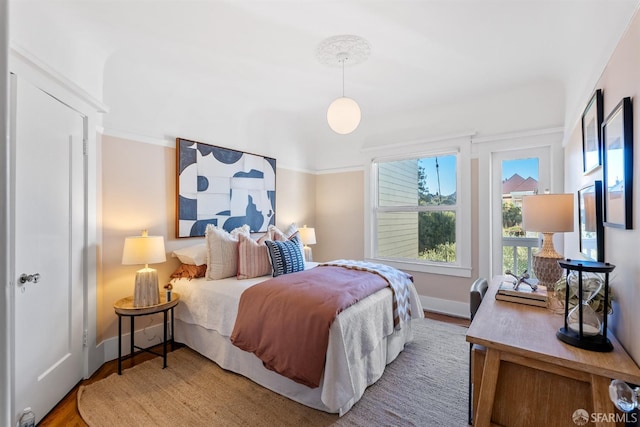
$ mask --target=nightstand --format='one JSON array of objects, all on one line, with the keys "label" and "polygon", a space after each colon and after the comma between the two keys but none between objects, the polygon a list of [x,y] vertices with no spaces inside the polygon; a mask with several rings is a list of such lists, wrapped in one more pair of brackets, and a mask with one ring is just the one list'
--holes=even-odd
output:
[{"label": "nightstand", "polygon": [[[173,331],[174,319],[174,307],[180,302],[180,296],[177,292],[172,292],[171,300],[167,302],[165,293],[161,293],[160,303],[155,305],[143,307],[134,307],[133,302],[133,296],[128,297],[118,300],[114,305],[115,312],[118,316],[118,374],[121,375],[122,369],[122,317],[130,317],[130,354],[124,358],[131,358],[133,365],[134,351],[136,349],[163,357],[163,368],[166,368],[167,364],[168,321],[168,312],[170,312],[171,318],[171,347],[173,351],[174,337]],[[135,330],[134,321],[136,317],[150,315],[162,312],[164,316],[163,327],[163,353],[161,354],[152,351],[150,347],[146,348],[135,346],[134,341]]]}]

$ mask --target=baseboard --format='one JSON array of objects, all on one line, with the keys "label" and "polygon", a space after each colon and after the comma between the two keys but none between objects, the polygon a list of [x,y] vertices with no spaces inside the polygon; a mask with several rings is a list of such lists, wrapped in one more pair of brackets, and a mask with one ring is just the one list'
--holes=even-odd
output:
[{"label": "baseboard", "polygon": [[470,318],[470,308],[469,303],[467,303],[420,295],[420,300],[424,310],[456,317],[468,319]]},{"label": "baseboard", "polygon": [[[135,331],[134,341],[134,345],[141,347],[149,347],[160,344],[162,343],[163,333],[163,326],[161,322],[160,324],[151,325]],[[105,340],[99,344],[104,349],[104,362],[117,359],[118,357],[118,337],[116,336]],[[127,355],[130,351],[130,333],[128,332],[122,334],[122,355]],[[168,336],[171,336],[171,331],[169,328],[168,332]]]}]

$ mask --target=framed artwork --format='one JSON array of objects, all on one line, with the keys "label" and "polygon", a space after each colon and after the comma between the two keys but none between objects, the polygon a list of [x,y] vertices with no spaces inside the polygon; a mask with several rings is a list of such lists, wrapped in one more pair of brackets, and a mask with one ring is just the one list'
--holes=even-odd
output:
[{"label": "framed artwork", "polygon": [[582,139],[583,161],[583,170],[585,174],[591,172],[602,164],[602,137],[603,109],[603,97],[602,90],[598,88],[592,96],[582,115]]},{"label": "framed artwork", "polygon": [[204,236],[207,225],[212,224],[225,230],[230,231],[245,224],[249,225],[252,232],[266,232],[269,225],[275,224],[276,188],[276,159],[203,143],[177,138],[176,142],[177,162],[177,199],[176,232],[177,237],[193,237]]},{"label": "framed artwork", "polygon": [[598,180],[592,185],[586,187],[578,191],[578,215],[580,246],[581,253],[586,257],[595,261],[604,262],[604,238],[602,182]]},{"label": "framed artwork", "polygon": [[620,102],[606,119],[602,127],[603,143],[603,162],[604,168],[603,172],[604,196],[604,226],[632,229],[633,152],[633,126],[631,98],[627,97]]}]

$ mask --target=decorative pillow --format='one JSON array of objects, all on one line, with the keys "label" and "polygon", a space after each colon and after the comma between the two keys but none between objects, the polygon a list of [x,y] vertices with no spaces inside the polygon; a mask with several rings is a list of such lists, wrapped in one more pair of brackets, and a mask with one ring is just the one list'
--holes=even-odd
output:
[{"label": "decorative pillow", "polygon": [[299,236],[297,224],[295,223],[291,223],[283,233],[286,237],[288,239],[290,239],[296,235],[298,235]]},{"label": "decorative pillow", "polygon": [[207,249],[208,262],[206,275],[207,279],[215,280],[235,276],[237,275],[238,257],[238,241],[237,237],[239,234],[250,235],[250,231],[249,226],[245,225],[231,231],[230,233],[222,229],[217,228],[210,223],[205,230],[205,238]]},{"label": "decorative pillow", "polygon": [[304,262],[304,258],[300,249],[299,240],[296,236],[292,240],[284,241],[265,241],[268,250],[273,272],[273,278],[283,274],[287,274],[304,270],[305,266]]},{"label": "decorative pillow", "polygon": [[270,237],[269,241],[270,240],[275,241],[287,241],[288,239],[286,235],[274,225],[270,225],[268,228],[268,233]]},{"label": "decorative pillow", "polygon": [[205,277],[207,268],[206,264],[199,265],[187,264],[182,264],[169,276],[172,278],[187,278],[190,280],[194,278],[198,278]]},{"label": "decorative pillow", "polygon": [[199,244],[178,249],[173,251],[173,255],[178,258],[183,264],[196,265],[196,266],[203,265],[207,264],[207,248],[205,243],[201,243],[203,244]]},{"label": "decorative pillow", "polygon": [[237,279],[247,279],[266,275],[270,273],[272,269],[269,259],[268,249],[265,243],[266,239],[262,240],[264,236],[257,241],[240,233],[238,236],[238,260]]},{"label": "decorative pillow", "polygon": [[299,230],[296,223],[291,223],[284,232],[280,230],[276,227],[272,225],[269,226],[269,232],[272,236],[271,240],[278,241],[282,241],[293,240],[294,236],[298,238],[298,242],[304,259],[304,246],[300,238]]}]

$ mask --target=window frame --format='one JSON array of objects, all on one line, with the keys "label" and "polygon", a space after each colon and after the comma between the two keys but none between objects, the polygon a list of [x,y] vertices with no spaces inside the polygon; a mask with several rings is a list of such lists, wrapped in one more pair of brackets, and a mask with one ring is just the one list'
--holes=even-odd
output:
[{"label": "window frame", "polygon": [[[381,150],[377,152],[368,159],[368,164],[365,168],[365,178],[368,189],[366,193],[365,230],[365,257],[368,261],[384,263],[403,270],[462,277],[471,277],[471,155],[471,139],[467,136],[451,140],[431,141],[426,148],[427,143],[420,143],[402,146],[402,150],[396,149],[392,155],[389,150]],[[378,212],[456,211],[456,263],[451,263],[403,259],[377,256],[377,242],[376,229]],[[456,155],[456,205],[427,206],[383,207],[378,206],[378,163],[449,155]]]}]

